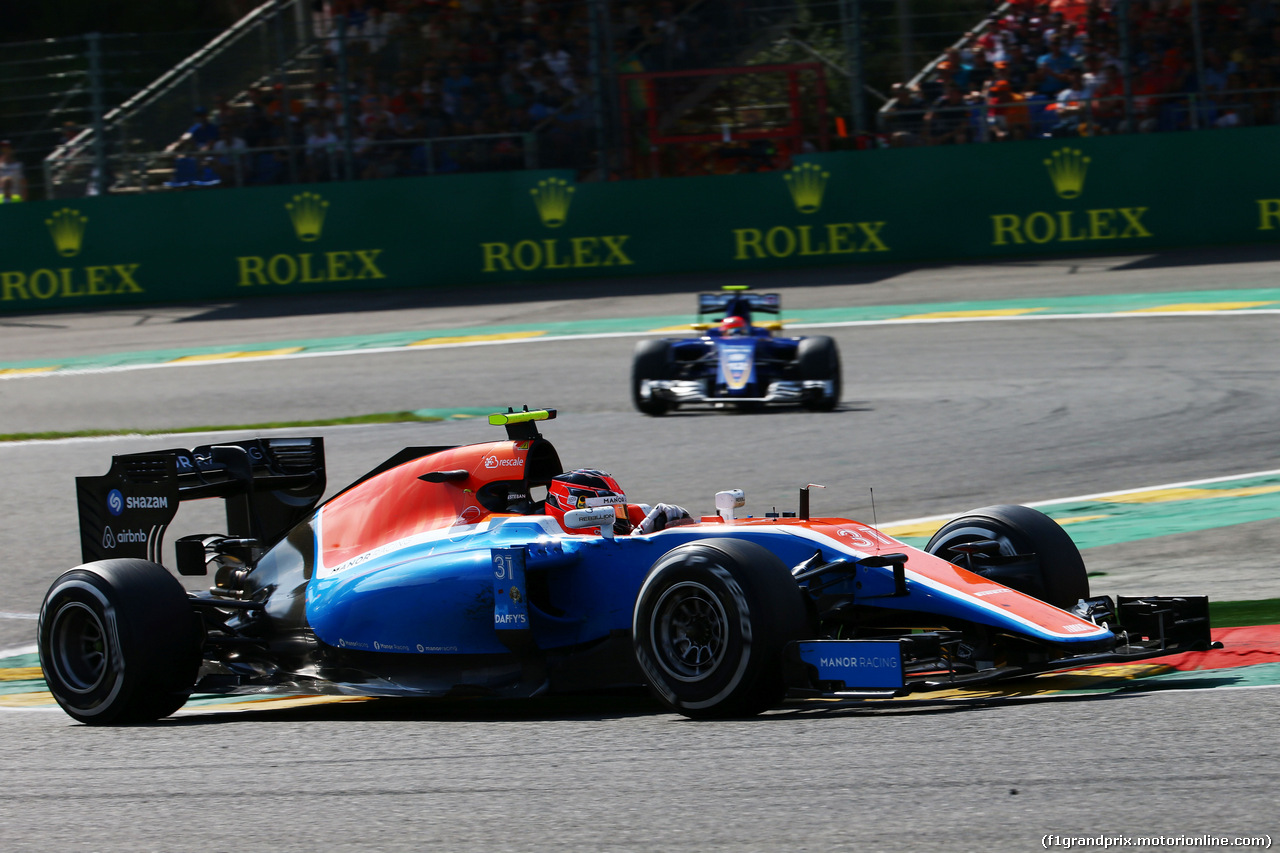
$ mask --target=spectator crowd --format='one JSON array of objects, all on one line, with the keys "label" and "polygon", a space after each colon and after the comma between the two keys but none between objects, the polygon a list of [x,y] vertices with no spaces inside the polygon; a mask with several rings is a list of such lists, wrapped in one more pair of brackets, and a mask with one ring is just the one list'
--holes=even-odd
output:
[{"label": "spectator crowd", "polygon": [[[618,93],[599,90],[594,62],[620,73],[722,66],[733,57],[731,12],[742,4],[678,0],[621,0],[599,5],[576,0],[314,0],[312,20],[316,49],[309,65],[202,104],[172,146],[172,187],[235,186],[538,168],[578,168],[582,179],[612,177],[599,172],[600,110]],[[1128,0],[1128,20],[1121,21],[1122,0],[1010,0],[908,82],[894,85],[874,133],[858,144],[895,147],[1210,128],[1280,122],[1280,2],[1270,0]],[[0,145],[0,201],[26,196],[19,169]],[[591,16],[608,9],[608,20]]]},{"label": "spectator crowd", "polygon": [[[322,57],[303,83],[275,81],[198,108],[192,124],[168,150],[176,156],[172,186],[254,185],[342,178],[370,179],[439,173],[520,169],[535,161],[539,168],[586,168],[595,161],[598,96],[590,66],[592,54],[591,4],[569,0],[327,0],[315,3],[313,22]],[[679,16],[696,0],[640,0],[610,6],[617,18],[608,22],[614,66],[620,71],[678,67],[692,62],[705,32]]]},{"label": "spectator crowd", "polygon": [[878,129],[878,144],[892,147],[1215,128],[1278,123],[1280,112],[1280,4],[1266,0],[1129,0],[1127,22],[1119,19],[1124,5],[1118,0],[1017,0],[945,53],[911,84],[895,84]]}]

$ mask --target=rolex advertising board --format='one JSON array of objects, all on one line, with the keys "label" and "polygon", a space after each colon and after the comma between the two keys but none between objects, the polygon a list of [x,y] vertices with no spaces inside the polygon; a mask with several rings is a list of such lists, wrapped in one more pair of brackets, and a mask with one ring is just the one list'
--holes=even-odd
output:
[{"label": "rolex advertising board", "polygon": [[1280,143],[1280,128],[1266,127],[1179,133],[818,154],[800,157],[786,170],[766,173],[578,184],[571,171],[533,171],[235,189],[214,188],[0,205],[0,311],[15,312],[186,300],[226,299],[265,293],[456,287],[511,282],[708,271],[782,269],[836,264],[932,261],[1080,253],[1146,252],[1161,248],[1280,240],[1280,188],[1270,154]]}]

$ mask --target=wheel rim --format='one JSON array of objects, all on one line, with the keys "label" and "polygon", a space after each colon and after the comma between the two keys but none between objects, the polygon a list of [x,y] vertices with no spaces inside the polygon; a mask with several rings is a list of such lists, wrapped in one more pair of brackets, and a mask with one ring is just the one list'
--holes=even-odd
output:
[{"label": "wheel rim", "polygon": [[80,694],[89,693],[101,685],[107,675],[109,662],[107,632],[102,621],[93,609],[79,602],[70,602],[58,610],[51,633],[52,664],[60,680],[69,691]]},{"label": "wheel rim", "polygon": [[651,642],[659,665],[672,677],[682,681],[698,681],[714,671],[724,659],[728,643],[728,619],[720,599],[708,587],[692,582],[683,582],[674,585],[663,592],[654,609],[650,627]]},{"label": "wheel rim", "polygon": [[999,547],[999,554],[1003,556],[1012,556],[1019,553],[1016,545],[1002,532],[974,525],[968,525],[953,531],[944,539],[936,543],[932,552],[944,557],[954,564],[972,569],[971,558],[967,555],[953,550],[954,546],[960,546],[981,541],[995,541]]}]

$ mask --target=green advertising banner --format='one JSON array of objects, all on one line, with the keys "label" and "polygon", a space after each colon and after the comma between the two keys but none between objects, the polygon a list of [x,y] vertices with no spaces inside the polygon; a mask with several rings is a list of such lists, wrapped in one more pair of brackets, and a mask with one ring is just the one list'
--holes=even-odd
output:
[{"label": "green advertising banner", "polygon": [[154,302],[230,299],[265,293],[472,286],[486,283],[706,271],[782,269],[831,264],[935,261],[1043,254],[1141,252],[1170,247],[1274,241],[1280,234],[1280,179],[1270,154],[1280,146],[1280,127],[810,155],[784,172],[575,185],[571,172],[517,172],[243,189],[210,189],[0,205],[0,311],[17,312]]}]

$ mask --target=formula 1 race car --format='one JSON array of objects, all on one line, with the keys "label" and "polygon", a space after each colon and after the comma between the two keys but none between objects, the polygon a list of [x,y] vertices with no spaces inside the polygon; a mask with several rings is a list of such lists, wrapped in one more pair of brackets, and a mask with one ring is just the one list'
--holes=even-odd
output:
[{"label": "formula 1 race car", "polygon": [[[800,337],[773,336],[783,328],[781,322],[753,323],[753,313],[780,314],[780,296],[776,293],[755,293],[736,286],[722,292],[698,294],[698,321],[690,325],[698,337],[649,340],[638,343],[633,359],[632,394],[635,407],[647,415],[661,415],[684,404],[702,404],[748,410],[767,404],[798,404],[815,411],[830,411],[839,404],[841,392],[841,364],[835,340],[824,336]],[[703,321],[707,314],[723,316],[718,325]]]},{"label": "formula 1 race car", "polygon": [[[997,506],[969,512],[941,528],[924,551],[908,547],[865,523],[810,515],[807,486],[795,511],[740,518],[744,494],[731,488],[715,495],[716,516],[624,536],[614,526],[634,514],[622,495],[580,499],[558,522],[541,490],[562,470],[557,452],[537,429],[555,410],[509,411],[489,419],[507,430],[503,439],[464,447],[408,447],[320,505],[326,471],[321,438],[262,438],[203,447],[116,456],[107,475],[76,478],[84,564],[59,576],[46,595],[39,618],[39,655],[49,689],[67,714],[86,724],[116,724],[156,720],[179,709],[193,692],[222,694],[297,693],[430,697],[461,696],[521,697],[645,685],[670,709],[693,718],[750,715],[790,697],[882,697],[968,685],[1103,662],[1130,661],[1210,647],[1207,599],[1200,597],[1091,597],[1079,551],[1051,519],[1027,507]],[[183,500],[220,497],[225,503],[228,534],[184,536],[175,541],[176,569],[184,577],[213,574],[213,587],[193,593],[158,562],[163,534]]]}]

